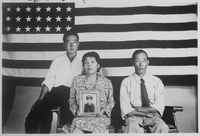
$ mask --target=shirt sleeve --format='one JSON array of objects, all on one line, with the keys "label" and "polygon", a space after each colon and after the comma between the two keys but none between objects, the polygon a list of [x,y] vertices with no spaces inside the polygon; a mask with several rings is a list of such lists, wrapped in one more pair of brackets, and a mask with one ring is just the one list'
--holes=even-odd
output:
[{"label": "shirt sleeve", "polygon": [[42,85],[45,84],[48,88],[50,92],[52,88],[55,80],[55,78],[57,67],[57,62],[56,57],[52,62],[50,67],[48,71],[44,81],[43,81]]},{"label": "shirt sleeve", "polygon": [[114,103],[113,92],[113,87],[111,81],[108,81],[108,95],[107,99],[106,112],[109,117],[111,116],[111,112],[114,106],[115,102]]},{"label": "shirt sleeve", "polygon": [[76,97],[76,80],[74,79],[71,86],[70,93],[70,97],[69,101],[70,109],[75,116],[78,109],[79,106],[78,105]]},{"label": "shirt sleeve", "polygon": [[129,94],[130,90],[129,89],[131,88],[128,88],[128,80],[130,79],[124,79],[121,84],[120,91],[120,106],[122,119],[126,119],[123,117],[130,112],[134,110],[136,109],[132,107],[130,101]]},{"label": "shirt sleeve", "polygon": [[161,80],[159,79],[158,79],[155,85],[155,90],[156,88],[155,95],[155,101],[151,106],[158,110],[161,116],[163,115],[164,107],[165,109],[164,94],[164,86]]}]

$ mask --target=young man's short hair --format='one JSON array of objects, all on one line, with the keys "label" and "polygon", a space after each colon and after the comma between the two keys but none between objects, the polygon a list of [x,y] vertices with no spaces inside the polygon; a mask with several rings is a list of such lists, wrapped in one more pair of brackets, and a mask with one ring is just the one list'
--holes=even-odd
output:
[{"label": "young man's short hair", "polygon": [[72,28],[72,29],[64,33],[63,38],[63,42],[65,43],[66,42],[66,38],[71,35],[72,35],[76,36],[79,41],[79,37],[77,32],[75,28]]}]

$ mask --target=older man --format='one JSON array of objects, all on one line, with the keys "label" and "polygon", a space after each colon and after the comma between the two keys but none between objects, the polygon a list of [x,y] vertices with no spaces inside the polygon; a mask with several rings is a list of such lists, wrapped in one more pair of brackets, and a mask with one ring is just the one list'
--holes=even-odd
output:
[{"label": "older man", "polygon": [[154,133],[167,133],[169,130],[168,126],[165,123],[161,118],[162,115],[164,110],[164,86],[162,82],[159,78],[149,74],[146,71],[149,64],[149,61],[148,56],[146,52],[142,50],[137,50],[133,53],[132,58],[132,64],[135,68],[135,73],[124,79],[122,82],[120,90],[120,101],[121,113],[122,117],[125,121],[126,125],[123,130],[126,133],[143,133],[144,131],[143,126],[148,126],[151,132]]}]

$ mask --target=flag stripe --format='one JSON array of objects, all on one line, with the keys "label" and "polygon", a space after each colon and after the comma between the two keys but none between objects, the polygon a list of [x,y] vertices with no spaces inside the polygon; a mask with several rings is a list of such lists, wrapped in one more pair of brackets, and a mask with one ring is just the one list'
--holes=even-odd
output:
[{"label": "flag stripe", "polygon": [[[194,30],[189,30],[184,32],[180,31],[171,31],[173,32],[165,31],[140,31],[134,32],[136,31],[130,32],[103,32],[105,33],[101,32],[79,33],[80,38],[80,42],[89,42],[94,41],[98,42],[105,41],[115,41],[119,42],[124,41],[146,40],[184,40],[197,39],[197,32]],[[46,35],[40,34],[25,34],[27,35],[21,34],[11,34],[9,35],[3,35],[3,42],[14,43],[50,43],[48,42],[55,43],[59,43],[63,40],[62,39],[63,34],[44,34]]]},{"label": "flag stripe", "polygon": [[[151,74],[158,75],[194,75],[198,73],[197,68],[196,66],[150,66],[149,65],[148,70]],[[10,68],[3,68],[2,70],[4,74],[3,75],[18,77],[45,77],[48,70],[49,69],[28,69]],[[127,67],[103,67],[102,70],[103,75],[108,76],[127,76],[133,73],[134,72],[134,68],[131,66]]]},{"label": "flag stripe", "polygon": [[195,5],[187,5],[183,6],[172,6],[168,7],[162,6],[156,7],[158,6],[150,6],[136,7],[132,7],[120,8],[122,7],[114,8],[104,8],[100,7],[90,8],[76,8],[75,12],[75,16],[79,16],[94,15],[125,15],[142,14],[175,14],[173,13],[180,14],[197,13],[197,6]]},{"label": "flag stripe", "polygon": [[185,31],[184,33],[181,31],[171,31],[173,32],[165,31],[140,31],[134,32],[136,31],[128,32],[109,32],[105,33],[101,32],[80,33],[81,41],[83,40],[88,41],[122,41],[139,40],[178,40],[183,39],[181,40],[196,39],[197,37],[197,32],[192,30],[188,31]]},{"label": "flag stripe", "polygon": [[[172,40],[164,41],[154,40],[138,41],[140,40],[134,41],[114,42],[81,42],[79,48],[79,50],[96,50],[115,49],[123,49],[142,48],[190,48],[197,47],[197,39],[193,39],[189,40]],[[3,43],[3,51],[64,51],[63,44],[64,43]]]},{"label": "flag stripe", "polygon": [[[182,86],[193,86],[197,84],[197,75],[178,75],[174,76],[169,75],[165,76],[159,75],[158,77],[162,80],[165,86],[169,85]],[[5,82],[3,84],[5,85],[7,83],[13,83],[13,85],[24,86],[41,86],[42,81],[43,83],[44,78],[34,78],[20,77],[4,76],[2,76],[2,80]],[[117,77],[111,76],[113,77],[107,77],[112,81],[119,81],[121,84],[121,81],[127,76]]]},{"label": "flag stripe", "polygon": [[132,24],[137,23],[135,24],[142,23],[180,23],[191,22],[195,22],[197,17],[196,13],[189,13],[187,14],[164,14],[160,15],[154,14],[146,14],[132,15],[114,16],[104,16],[100,15],[94,16],[77,16],[75,17],[76,23],[76,25],[80,25],[95,24]]},{"label": "flag stripe", "polygon": [[[25,68],[42,69],[47,69],[49,68],[52,61],[47,61],[41,60],[36,61],[32,60],[33,61],[27,60],[9,60],[3,59],[2,64],[3,67],[8,68]],[[197,57],[184,57],[182,58],[149,58],[151,66],[170,66],[193,65],[197,65]],[[131,59],[102,59],[101,62],[101,67],[122,67],[131,66]]]},{"label": "flag stripe", "polygon": [[167,23],[163,24],[159,23],[148,23],[130,24],[118,24],[120,25],[114,24],[99,24],[91,25],[93,24],[77,26],[77,29],[81,31],[78,32],[121,32],[138,31],[181,31],[192,30],[196,30],[197,28],[197,22],[191,22],[187,23]]},{"label": "flag stripe", "polygon": [[140,7],[151,6],[155,7],[155,6],[160,7],[164,7],[179,6],[183,6],[194,5],[197,3],[195,2],[189,2],[191,3],[185,2],[176,2],[160,1],[161,2],[157,1],[151,1],[153,0],[147,1],[136,1],[138,2],[131,0],[125,0],[122,2],[123,1],[108,0],[110,1],[106,0],[97,1],[99,0],[95,1],[91,1],[86,3],[88,4],[80,3],[76,3],[76,8],[92,8],[90,7],[95,8],[93,7],[98,8],[100,7],[101,9],[102,7],[107,8],[114,7],[112,8],[129,7]]},{"label": "flag stripe", "polygon": [[[197,71],[197,67],[195,66],[149,66],[147,71],[152,74],[155,75],[188,75],[195,74],[199,73]],[[130,75],[134,72],[134,68],[131,66],[129,67],[110,67],[102,68],[102,73],[107,76],[126,76]]]},{"label": "flag stripe", "polygon": [[[3,51],[3,59],[22,60],[53,60],[57,55],[65,53],[63,52],[65,51],[51,52],[13,52]],[[179,57],[177,58],[184,57],[192,57],[197,56],[197,49],[195,48],[183,48],[173,49],[167,48],[169,49],[155,48],[151,48],[149,49],[145,49],[146,51],[149,55],[149,57],[165,58],[166,57]],[[102,57],[100,58],[105,59],[126,58],[130,58],[132,57],[132,53],[137,49],[125,49],[121,50],[94,50]],[[91,51],[95,51],[93,50],[83,50],[78,52],[78,57],[81,58],[84,53]]]}]

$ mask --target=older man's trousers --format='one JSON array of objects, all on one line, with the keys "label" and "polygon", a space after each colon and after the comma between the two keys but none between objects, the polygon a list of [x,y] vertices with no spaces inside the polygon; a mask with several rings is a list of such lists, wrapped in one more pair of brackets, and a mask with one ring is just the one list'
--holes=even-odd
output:
[{"label": "older man's trousers", "polygon": [[150,129],[151,133],[168,133],[169,129],[165,122],[161,119],[159,114],[158,113],[154,113],[155,116],[151,118],[135,116],[126,118],[125,123],[126,121],[126,125],[123,130],[125,134],[126,133],[144,133],[144,126],[146,126]]}]

